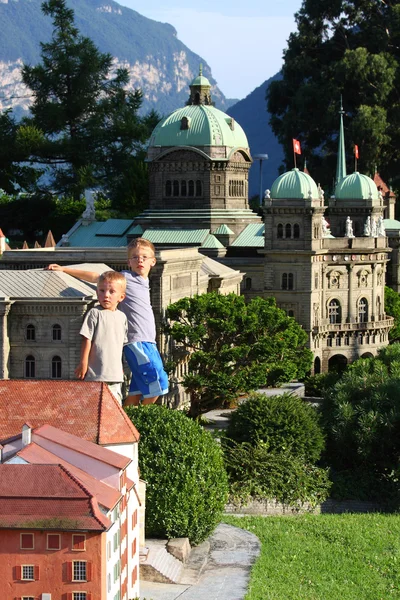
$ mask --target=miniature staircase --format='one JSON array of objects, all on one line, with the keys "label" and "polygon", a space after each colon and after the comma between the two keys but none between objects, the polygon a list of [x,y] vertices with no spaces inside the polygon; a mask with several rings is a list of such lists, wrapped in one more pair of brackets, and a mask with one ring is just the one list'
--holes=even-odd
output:
[{"label": "miniature staircase", "polygon": [[147,544],[148,548],[147,556],[140,559],[140,576],[143,580],[161,583],[178,583],[180,579],[183,568],[183,563],[170,554],[165,548],[165,542],[153,540]]}]

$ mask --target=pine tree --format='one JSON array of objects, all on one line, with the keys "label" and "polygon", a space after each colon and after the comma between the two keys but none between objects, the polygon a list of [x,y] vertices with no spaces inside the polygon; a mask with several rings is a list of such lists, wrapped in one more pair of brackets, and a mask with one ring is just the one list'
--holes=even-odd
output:
[{"label": "pine tree", "polygon": [[22,72],[23,81],[33,92],[34,101],[31,109],[32,117],[30,122],[43,132],[44,140],[38,152],[30,158],[47,166],[50,177],[49,189],[78,198],[86,187],[95,186],[107,191],[113,200],[118,196],[120,204],[126,209],[132,209],[135,199],[124,181],[130,179],[143,150],[143,146],[155,124],[155,114],[144,118],[138,115],[142,96],[139,89],[132,93],[125,90],[129,77],[127,69],[118,69],[113,73],[113,57],[109,54],[101,53],[90,39],[81,35],[75,25],[73,9],[67,8],[65,0],[46,0],[42,5],[43,12],[52,18],[54,27],[51,42],[41,44],[41,63],[35,66],[24,65]]},{"label": "pine tree", "polygon": [[340,95],[346,115],[345,121],[349,168],[354,166],[352,151],[353,144],[357,144],[360,150],[359,170],[371,175],[376,165],[386,180],[396,181],[400,164],[397,150],[400,142],[400,3],[350,0],[304,0],[300,10],[296,15],[297,31],[291,34],[284,55],[282,79],[271,84],[267,97],[273,130],[284,147],[286,167],[292,166],[292,138],[299,139],[313,177],[329,188],[335,168],[339,122]]}]

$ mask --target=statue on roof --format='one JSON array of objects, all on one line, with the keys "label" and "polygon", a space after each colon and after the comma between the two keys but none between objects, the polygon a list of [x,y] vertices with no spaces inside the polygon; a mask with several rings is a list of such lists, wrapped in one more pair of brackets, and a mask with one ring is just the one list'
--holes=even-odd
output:
[{"label": "statue on roof", "polygon": [[95,200],[94,196],[94,192],[95,191],[87,189],[89,190],[85,190],[85,195],[86,207],[83,213],[82,214],[82,218],[86,220],[94,221],[96,219],[95,214],[95,209],[94,204]]},{"label": "statue on roof", "polygon": [[374,217],[373,219],[372,217],[371,222],[371,237],[377,237],[377,223]]},{"label": "statue on roof", "polygon": [[353,228],[352,221],[349,216],[348,216],[346,220],[346,230],[345,237],[350,238],[354,238]]},{"label": "statue on roof", "polygon": [[386,235],[385,227],[383,218],[381,215],[378,219],[377,226],[377,235],[385,237]]},{"label": "statue on roof", "polygon": [[372,217],[368,216],[364,225],[364,236],[369,237],[371,236],[371,218]]},{"label": "statue on roof", "polygon": [[324,237],[330,235],[331,235],[330,226],[328,222],[323,215],[321,218],[321,220],[322,236]]}]

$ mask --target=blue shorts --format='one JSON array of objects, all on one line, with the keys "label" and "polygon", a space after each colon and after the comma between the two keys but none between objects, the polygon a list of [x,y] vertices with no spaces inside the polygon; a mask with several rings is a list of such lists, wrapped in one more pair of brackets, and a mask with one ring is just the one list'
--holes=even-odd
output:
[{"label": "blue shorts", "polygon": [[132,372],[132,376],[129,391],[129,395],[141,395],[146,398],[168,394],[168,376],[164,370],[162,360],[155,343],[145,342],[135,342],[124,345],[124,356]]}]

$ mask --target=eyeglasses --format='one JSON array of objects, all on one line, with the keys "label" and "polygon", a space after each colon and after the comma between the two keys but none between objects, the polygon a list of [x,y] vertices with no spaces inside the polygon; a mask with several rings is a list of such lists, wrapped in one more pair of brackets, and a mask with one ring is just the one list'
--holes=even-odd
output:
[{"label": "eyeglasses", "polygon": [[153,259],[155,257],[139,256],[132,256],[127,260],[131,260],[137,262],[142,261],[140,260],[145,261]]}]

